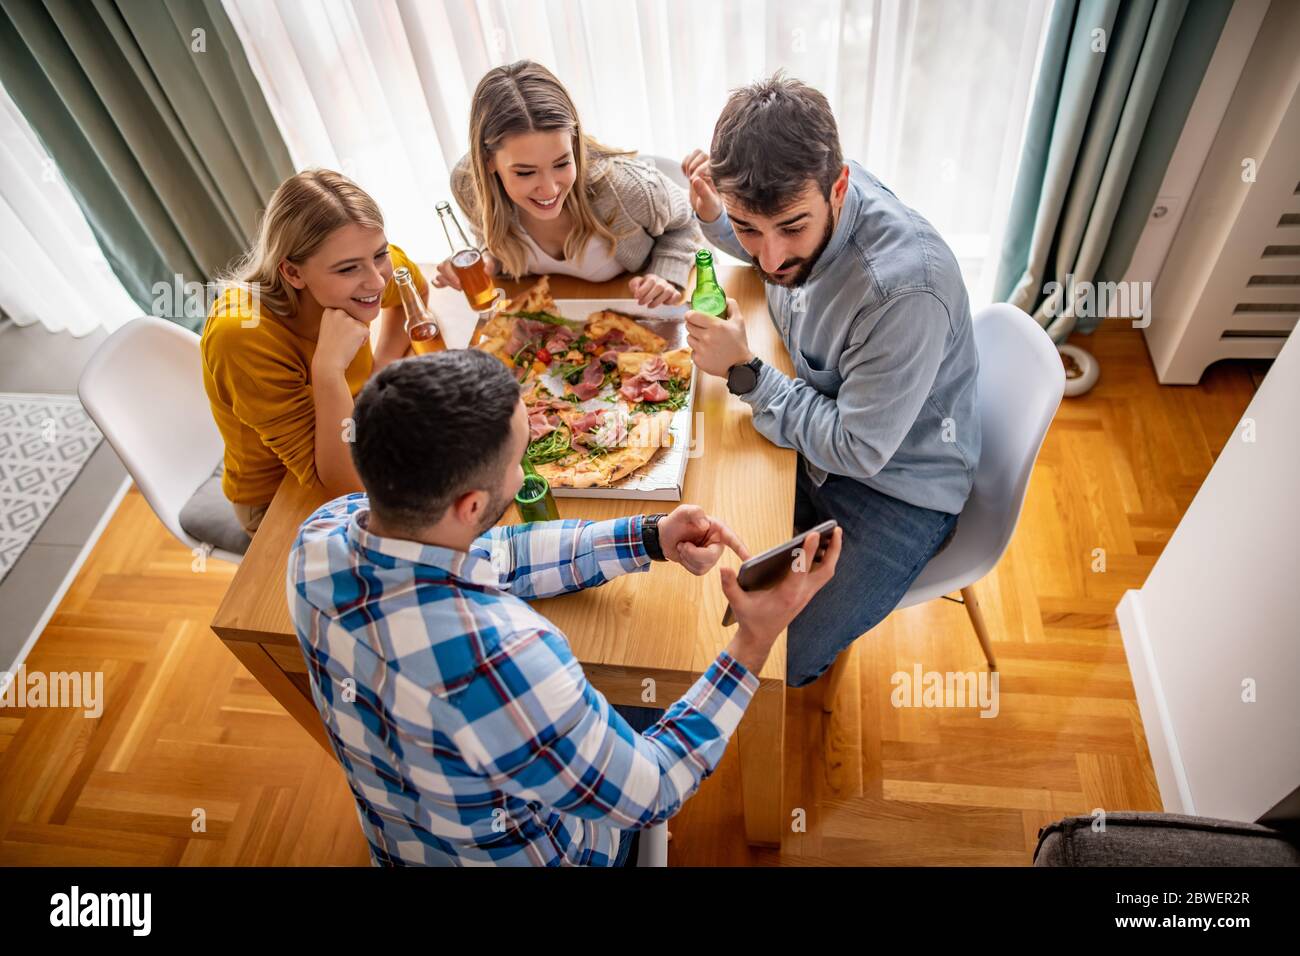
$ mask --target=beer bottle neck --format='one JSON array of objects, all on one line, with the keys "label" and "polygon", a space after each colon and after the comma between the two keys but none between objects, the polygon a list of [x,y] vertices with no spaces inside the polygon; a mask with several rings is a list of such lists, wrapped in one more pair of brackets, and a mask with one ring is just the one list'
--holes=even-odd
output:
[{"label": "beer bottle neck", "polygon": [[439,208],[439,214],[440,220],[453,255],[464,250],[468,250],[476,248],[468,240],[455,215],[449,208]]},{"label": "beer bottle neck", "polygon": [[397,284],[400,298],[406,317],[406,323],[408,327],[426,320],[425,310],[410,275],[397,278]]}]

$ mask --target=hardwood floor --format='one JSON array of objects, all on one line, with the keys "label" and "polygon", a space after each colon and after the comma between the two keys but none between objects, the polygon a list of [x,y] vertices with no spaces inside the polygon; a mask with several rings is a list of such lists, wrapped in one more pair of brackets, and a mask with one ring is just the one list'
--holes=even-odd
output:
[{"label": "hardwood floor", "polygon": [[[1110,810],[1159,810],[1159,799],[1113,608],[1126,588],[1139,587],[1254,393],[1249,365],[1217,364],[1196,387],[1157,387],[1140,334],[1115,322],[1081,343],[1102,360],[1102,382],[1089,396],[1063,404],[1037,464],[1017,533],[997,570],[977,586],[1000,666],[1000,711],[992,720],[969,708],[894,708],[890,700],[895,671],[980,671],[983,657],[962,607],[942,600],[897,613],[856,645],[832,715],[822,709],[826,681],[788,694],[786,794],[792,825],[780,850],[751,850],[743,841],[736,748],[672,823],[671,864],[1028,865],[1039,827],[1064,815]],[[26,663],[29,671],[103,671],[106,702],[96,720],[70,709],[0,709],[0,865],[366,864],[368,856],[341,770],[242,668],[207,627],[234,569],[215,561],[200,573],[132,489]],[[194,832],[200,808],[207,829]]]}]

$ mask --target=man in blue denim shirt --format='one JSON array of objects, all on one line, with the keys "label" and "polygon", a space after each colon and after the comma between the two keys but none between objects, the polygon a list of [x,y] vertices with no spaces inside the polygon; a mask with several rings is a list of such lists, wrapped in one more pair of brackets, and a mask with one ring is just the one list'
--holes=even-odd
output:
[{"label": "man in blue denim shirt", "polygon": [[934,228],[859,164],[843,161],[834,118],[823,94],[782,75],[733,92],[716,125],[710,155],[697,150],[683,160],[693,206],[707,238],[718,247],[753,264],[765,282],[769,311],[796,367],[794,379],[760,362],[749,349],[742,321],[726,321],[696,312],[687,315],[695,364],[706,373],[726,377],[731,391],[752,407],[754,427],[772,442],[799,451],[794,526],[799,531],[833,517],[844,530],[844,557],[837,577],[792,621],[787,634],[787,680],[792,687],[809,683],[829,667],[841,650],[888,615],[935,553],[948,542],[969,493],[981,447],[976,402],[977,359],[968,300],[956,258]]}]

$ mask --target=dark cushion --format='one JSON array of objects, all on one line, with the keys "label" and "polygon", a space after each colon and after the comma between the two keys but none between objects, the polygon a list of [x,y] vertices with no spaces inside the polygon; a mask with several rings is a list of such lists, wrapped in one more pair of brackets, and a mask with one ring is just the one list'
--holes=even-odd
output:
[{"label": "dark cushion", "polygon": [[237,519],[230,503],[225,497],[221,485],[223,466],[219,464],[214,474],[201,485],[181,509],[178,520],[183,530],[193,537],[216,548],[237,554],[244,554],[252,541]]},{"label": "dark cushion", "polygon": [[1041,829],[1034,855],[1034,866],[1300,866],[1300,851],[1280,832],[1261,825],[1164,813],[1124,813],[1107,813],[1104,831],[1092,831],[1093,817],[1087,816],[1065,818]]}]

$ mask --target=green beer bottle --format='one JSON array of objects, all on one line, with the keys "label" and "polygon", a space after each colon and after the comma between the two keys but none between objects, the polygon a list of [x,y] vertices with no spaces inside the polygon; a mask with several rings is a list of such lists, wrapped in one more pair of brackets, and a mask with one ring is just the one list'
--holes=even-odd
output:
[{"label": "green beer bottle", "polygon": [[555,520],[559,518],[558,508],[547,479],[538,473],[530,461],[525,457],[522,464],[525,474],[524,481],[514,500],[521,522],[529,522]]},{"label": "green beer bottle", "polygon": [[705,313],[722,319],[726,319],[727,305],[725,293],[716,278],[711,252],[705,249],[696,252],[696,284],[692,294],[690,304],[693,311]]}]

